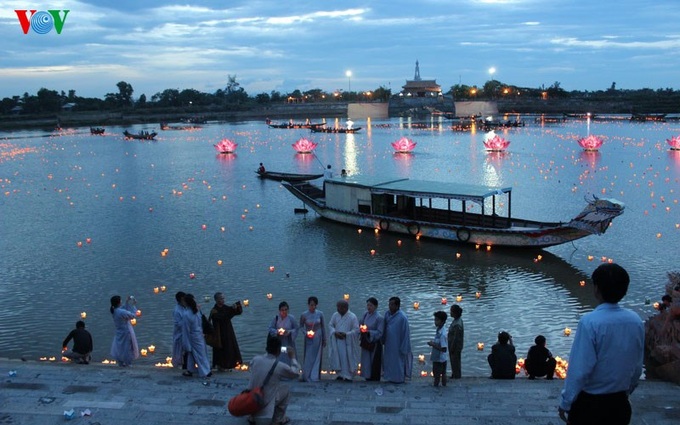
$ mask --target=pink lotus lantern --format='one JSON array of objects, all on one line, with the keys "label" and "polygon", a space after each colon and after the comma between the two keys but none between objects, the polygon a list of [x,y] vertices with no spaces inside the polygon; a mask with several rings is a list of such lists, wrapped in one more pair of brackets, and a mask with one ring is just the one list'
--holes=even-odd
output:
[{"label": "pink lotus lantern", "polygon": [[669,139],[667,139],[667,142],[670,146],[672,151],[673,150],[680,150],[680,136],[676,136]]},{"label": "pink lotus lantern", "polygon": [[397,153],[408,153],[412,151],[415,147],[417,143],[413,142],[412,140],[405,137],[403,137],[396,141],[391,143],[392,147],[394,148]]},{"label": "pink lotus lantern", "polygon": [[587,151],[596,151],[600,148],[604,141],[599,137],[591,135],[590,136],[578,140],[578,144]]},{"label": "pink lotus lantern", "polygon": [[295,150],[299,153],[310,153],[319,145],[303,137],[297,141],[293,144],[292,145]]},{"label": "pink lotus lantern", "polygon": [[239,145],[228,139],[223,139],[218,143],[214,145],[215,149],[220,153],[222,154],[226,154],[233,153],[236,148]]},{"label": "pink lotus lantern", "polygon": [[486,149],[493,152],[501,152],[506,150],[510,143],[511,142],[497,135],[494,135],[493,137],[486,139],[483,143]]}]

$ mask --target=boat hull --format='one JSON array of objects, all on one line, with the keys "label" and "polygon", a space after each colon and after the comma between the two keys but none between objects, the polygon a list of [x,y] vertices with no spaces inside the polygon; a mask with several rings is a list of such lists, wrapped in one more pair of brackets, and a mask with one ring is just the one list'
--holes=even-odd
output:
[{"label": "boat hull", "polygon": [[256,172],[260,178],[281,181],[299,182],[306,181],[314,180],[323,177],[323,174],[299,174],[293,173],[271,172],[266,172],[262,173],[258,171]]},{"label": "boat hull", "polygon": [[544,248],[573,241],[593,234],[593,232],[580,228],[569,223],[556,223],[525,220],[514,218],[511,226],[501,228],[435,223],[417,220],[404,219],[391,216],[359,213],[355,212],[335,209],[326,207],[324,198],[316,198],[308,195],[296,185],[284,183],[284,187],[324,219],[364,228],[376,229],[380,231],[407,235],[417,238],[423,237],[452,242],[479,245],[530,248]]}]

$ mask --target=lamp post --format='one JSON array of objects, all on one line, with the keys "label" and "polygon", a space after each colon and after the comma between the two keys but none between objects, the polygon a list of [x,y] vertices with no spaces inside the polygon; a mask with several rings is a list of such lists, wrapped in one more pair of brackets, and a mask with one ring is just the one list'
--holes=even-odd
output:
[{"label": "lamp post", "polygon": [[351,92],[351,78],[352,74],[351,70],[347,70],[345,74],[348,78],[348,92]]}]

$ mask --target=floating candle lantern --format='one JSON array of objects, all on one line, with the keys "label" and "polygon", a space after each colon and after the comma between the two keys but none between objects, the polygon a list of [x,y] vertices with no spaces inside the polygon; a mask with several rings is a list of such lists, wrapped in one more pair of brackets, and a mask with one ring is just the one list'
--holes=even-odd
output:
[{"label": "floating candle lantern", "polygon": [[242,303],[244,307],[245,305],[246,307],[249,306],[249,301],[248,299],[244,299]]},{"label": "floating candle lantern", "polygon": [[595,256],[589,255],[587,257],[588,262],[589,261],[593,261],[594,257]]},{"label": "floating candle lantern", "polygon": [[83,311],[83,312],[80,313],[80,315],[82,319],[86,319],[87,315],[87,313]]},{"label": "floating candle lantern", "polygon": [[457,295],[456,300],[457,302],[461,302],[463,298],[462,295],[458,294],[460,295]]},{"label": "floating candle lantern", "polygon": [[145,357],[147,356],[147,349],[141,349],[140,352],[141,355]]},{"label": "floating candle lantern", "polygon": [[597,136],[592,135],[578,140],[578,144],[586,151],[596,151],[603,145],[603,140]]},{"label": "floating candle lantern", "polygon": [[131,320],[130,318],[130,323],[132,326],[136,326],[137,322],[138,321],[134,318],[132,318]]},{"label": "floating candle lantern", "polygon": [[167,289],[167,287],[163,285],[163,286],[160,287],[161,291],[161,292],[165,292]]},{"label": "floating candle lantern", "polygon": [[476,299],[479,299],[481,296],[481,292],[477,291],[475,294]]},{"label": "floating candle lantern", "polygon": [[375,249],[371,249],[370,251],[370,255],[373,255],[371,256],[375,255],[376,252]]},{"label": "floating candle lantern", "polygon": [[303,154],[311,153],[318,145],[318,144],[303,137],[296,141],[292,146],[298,153]]},{"label": "floating candle lantern", "polygon": [[487,245],[486,248],[487,253],[489,251],[491,251],[491,245]]},{"label": "floating candle lantern", "polygon": [[233,153],[236,148],[239,145],[228,139],[224,139],[214,145],[215,149],[221,154],[226,154]]},{"label": "floating candle lantern", "polygon": [[136,310],[135,314],[137,317],[141,317],[142,313],[142,311],[138,309],[139,310]]},{"label": "floating candle lantern", "polygon": [[586,285],[586,281],[585,280],[581,280],[579,283],[580,286],[583,287]]},{"label": "floating candle lantern", "polygon": [[306,333],[307,337],[311,339],[312,338],[314,337],[315,333],[313,330],[308,330]]},{"label": "floating candle lantern", "polygon": [[154,287],[153,290],[154,293],[157,294],[160,292],[160,288],[158,287]]},{"label": "floating candle lantern", "polygon": [[78,247],[82,247],[82,245],[83,245],[81,241],[78,241],[77,244]]},{"label": "floating candle lantern", "polygon": [[189,276],[190,279],[195,279],[195,273],[190,273]]},{"label": "floating candle lantern", "polygon": [[441,300],[441,304],[445,305],[446,303],[447,305],[447,299],[446,297],[442,297]]},{"label": "floating candle lantern", "polygon": [[425,356],[424,354],[420,354],[419,356],[418,354],[418,359],[420,363],[424,363],[425,361]]},{"label": "floating candle lantern", "polygon": [[153,345],[149,345],[151,346],[148,346],[148,349],[149,353],[153,353],[155,352],[155,348],[157,348]]},{"label": "floating candle lantern", "polygon": [[462,253],[456,253],[456,259],[460,259],[462,255],[460,254]]},{"label": "floating candle lantern", "polygon": [[414,302],[413,304],[413,308],[416,310],[418,310],[420,305],[420,303],[418,302]]},{"label": "floating candle lantern", "polygon": [[428,372],[426,371],[421,371],[421,377],[426,377],[428,376]]},{"label": "floating candle lantern", "polygon": [[653,306],[655,310],[659,310],[659,308],[660,304],[657,302],[656,301],[653,305]]},{"label": "floating candle lantern", "polygon": [[207,225],[206,224],[202,224],[201,228],[202,230],[206,230],[207,229]]},{"label": "floating candle lantern", "polygon": [[402,137],[396,141],[391,143],[392,147],[394,148],[397,153],[408,153],[412,151],[418,143],[412,141],[412,140],[405,137]]},{"label": "floating candle lantern", "polygon": [[89,244],[91,243],[91,238],[87,237],[89,238],[86,238],[86,243]]},{"label": "floating candle lantern", "polygon": [[204,297],[204,301],[207,302],[209,302],[211,298],[209,295],[205,295]]},{"label": "floating candle lantern", "polygon": [[484,349],[484,343],[482,342],[478,342],[477,344],[477,348],[480,352],[481,351]]},{"label": "floating candle lantern", "polygon": [[357,229],[358,234],[361,234],[362,233],[362,229]]},{"label": "floating candle lantern", "polygon": [[380,229],[376,228],[374,230],[375,235],[376,234],[378,234]]},{"label": "floating candle lantern", "polygon": [[571,334],[571,329],[567,327],[564,330],[564,335],[566,336],[570,336]]},{"label": "floating candle lantern", "polygon": [[398,240],[397,243],[398,246],[401,246],[402,245],[402,241],[400,240]]},{"label": "floating candle lantern", "polygon": [[269,266],[269,270],[270,272],[274,272],[275,271],[275,267],[273,266]]},{"label": "floating candle lantern", "polygon": [[350,294],[346,293],[343,296],[344,300],[349,300],[350,298]]},{"label": "floating candle lantern", "polygon": [[272,293],[267,293],[266,295],[267,299],[271,300],[273,296]]},{"label": "floating candle lantern", "polygon": [[217,260],[217,265],[220,266],[224,263],[223,262],[220,258],[220,260]]}]

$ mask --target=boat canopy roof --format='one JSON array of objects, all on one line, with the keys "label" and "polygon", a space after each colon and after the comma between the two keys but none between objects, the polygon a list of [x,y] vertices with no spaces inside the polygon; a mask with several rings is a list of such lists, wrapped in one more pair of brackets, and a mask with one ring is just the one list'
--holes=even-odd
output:
[{"label": "boat canopy roof", "polygon": [[512,187],[497,187],[449,182],[405,179],[390,179],[367,176],[349,176],[329,180],[333,182],[370,189],[373,194],[390,194],[421,198],[429,198],[452,199],[482,203],[487,198],[503,194],[511,194]]}]

